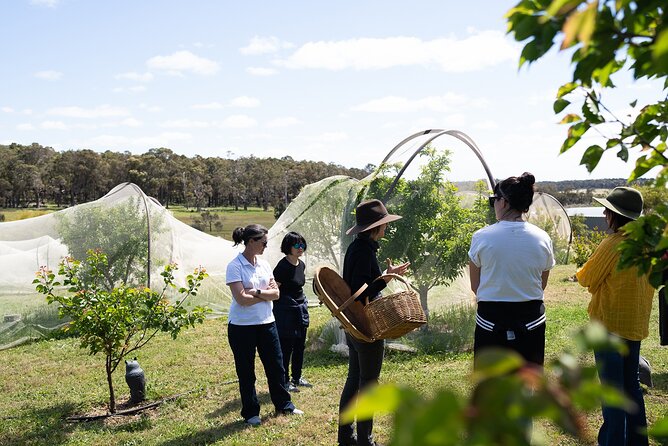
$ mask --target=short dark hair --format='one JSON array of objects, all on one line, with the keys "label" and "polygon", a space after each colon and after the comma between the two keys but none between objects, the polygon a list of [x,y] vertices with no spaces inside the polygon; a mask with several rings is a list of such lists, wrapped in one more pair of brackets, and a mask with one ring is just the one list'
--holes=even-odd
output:
[{"label": "short dark hair", "polygon": [[514,176],[508,178],[496,184],[494,190],[495,195],[503,198],[509,203],[510,207],[523,213],[528,212],[529,208],[533,201],[535,178],[531,173],[526,172],[518,177]]},{"label": "short dark hair", "polygon": [[611,210],[612,209],[605,208],[605,212],[609,214],[611,218],[610,220],[609,227],[613,232],[617,232],[617,230],[629,222],[633,221],[633,219],[627,217],[617,213]]},{"label": "short dark hair", "polygon": [[281,244],[281,252],[287,255],[291,253],[291,249],[295,243],[304,243],[304,251],[306,251],[307,243],[304,237],[300,234],[293,231],[289,231],[284,237]]},{"label": "short dark hair", "polygon": [[236,246],[242,243],[246,246],[250,239],[258,238],[262,237],[269,232],[264,226],[257,224],[252,224],[245,227],[239,227],[235,228],[232,234],[234,245]]}]

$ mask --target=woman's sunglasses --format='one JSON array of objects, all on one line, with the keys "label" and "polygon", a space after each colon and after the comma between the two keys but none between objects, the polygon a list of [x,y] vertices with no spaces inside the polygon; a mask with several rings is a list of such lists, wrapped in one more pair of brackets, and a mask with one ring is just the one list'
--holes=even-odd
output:
[{"label": "woman's sunglasses", "polygon": [[493,208],[495,204],[495,201],[502,198],[503,197],[492,196],[488,196],[489,206]]},{"label": "woman's sunglasses", "polygon": [[295,249],[300,249],[304,250],[306,249],[306,245],[303,243],[296,243],[291,246]]},{"label": "woman's sunglasses", "polygon": [[[265,237],[261,237],[257,238],[253,238],[252,240],[256,241],[260,241]],[[264,240],[262,244],[266,248],[268,244],[268,241],[266,240]]]}]

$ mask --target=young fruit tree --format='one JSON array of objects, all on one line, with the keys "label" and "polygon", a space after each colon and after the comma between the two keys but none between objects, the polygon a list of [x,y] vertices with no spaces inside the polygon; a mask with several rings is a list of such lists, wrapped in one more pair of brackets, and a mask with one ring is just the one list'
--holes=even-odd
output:
[{"label": "young fruit tree", "polygon": [[[112,414],[116,411],[115,396],[112,379],[112,374],[125,357],[146,345],[159,332],[167,332],[175,339],[183,327],[194,327],[196,323],[202,323],[209,309],[197,306],[187,311],[184,305],[186,299],[197,294],[198,289],[207,275],[203,269],[198,269],[186,277],[187,286],[178,289],[174,282],[175,265],[167,265],[161,274],[164,284],[160,292],[145,288],[132,288],[124,285],[108,289],[104,273],[108,270],[108,257],[103,252],[90,250],[84,263],[68,257],[61,262],[58,273],[63,278],[61,283],[52,271],[42,267],[33,282],[38,292],[45,295],[49,304],[56,302],[59,306],[59,316],[71,319],[65,330],[80,338],[80,348],[86,348],[92,356],[101,353],[105,356],[105,368],[109,391],[109,409]],[[174,290],[178,291],[179,297],[173,304],[167,298],[168,293]]]}]

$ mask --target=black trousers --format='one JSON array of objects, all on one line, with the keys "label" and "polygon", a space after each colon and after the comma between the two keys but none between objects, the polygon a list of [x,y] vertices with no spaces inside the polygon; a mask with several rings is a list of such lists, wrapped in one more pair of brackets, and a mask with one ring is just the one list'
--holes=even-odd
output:
[{"label": "black trousers", "polygon": [[267,324],[253,325],[247,326],[228,324],[228,338],[230,346],[233,352],[242,405],[241,416],[246,420],[260,414],[260,407],[255,388],[256,377],[255,372],[255,356],[256,350],[263,365],[267,379],[271,399],[277,411],[292,411],[295,407],[291,400],[291,396],[287,389],[282,355],[276,326],[274,322]]},{"label": "black trousers", "polygon": [[[372,343],[360,342],[346,332],[346,338],[349,349],[349,366],[347,378],[341,395],[339,412],[341,413],[357,395],[360,391],[367,387],[378,383],[384,355],[384,340],[379,340]],[[355,438],[353,424],[343,424],[338,427],[338,444],[343,445],[349,445],[356,444],[360,446],[368,446],[374,444],[372,432],[373,420],[357,421],[357,438],[355,444]]]},{"label": "black trousers", "polygon": [[290,369],[292,372],[292,381],[297,382],[302,376],[302,372],[306,339],[307,327],[303,326],[299,336],[279,336],[281,349],[283,356],[283,364],[285,372],[285,378],[286,382],[290,382]]},{"label": "black trousers", "polygon": [[[520,354],[526,361],[543,366],[545,353],[545,322],[539,323],[528,330],[527,325],[540,319],[545,313],[545,308],[543,302],[538,300],[525,302],[478,302],[477,316],[483,319],[483,324],[476,323],[474,338],[474,369],[476,361],[475,360],[481,350],[488,347],[500,347],[512,350]],[[485,322],[490,322],[493,326],[492,331]]]}]

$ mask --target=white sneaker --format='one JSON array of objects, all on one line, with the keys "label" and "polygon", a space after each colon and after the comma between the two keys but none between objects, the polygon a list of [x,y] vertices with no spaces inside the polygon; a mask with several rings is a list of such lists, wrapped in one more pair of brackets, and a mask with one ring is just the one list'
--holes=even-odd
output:
[{"label": "white sneaker", "polygon": [[261,423],[261,419],[259,415],[258,416],[254,416],[246,420],[245,421],[246,424],[253,426],[259,426]]},{"label": "white sneaker", "polygon": [[288,414],[297,415],[304,415],[304,411],[303,411],[299,409],[295,408],[290,412],[288,412]]}]

